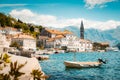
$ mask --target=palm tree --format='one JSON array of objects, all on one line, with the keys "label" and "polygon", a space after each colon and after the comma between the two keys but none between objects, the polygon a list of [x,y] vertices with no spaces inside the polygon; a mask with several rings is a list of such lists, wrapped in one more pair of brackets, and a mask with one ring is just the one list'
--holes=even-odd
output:
[{"label": "palm tree", "polygon": [[38,69],[34,69],[33,71],[32,69],[31,75],[33,76],[33,80],[42,80],[40,79],[44,77],[41,75],[43,75],[42,71],[41,71]]},{"label": "palm tree", "polygon": [[12,63],[11,61],[10,65],[10,69],[9,74],[13,79],[14,80],[18,80],[19,77],[25,74],[25,73],[19,71],[20,69],[24,67],[27,62],[26,62],[23,64],[18,64],[17,60],[16,62]]}]

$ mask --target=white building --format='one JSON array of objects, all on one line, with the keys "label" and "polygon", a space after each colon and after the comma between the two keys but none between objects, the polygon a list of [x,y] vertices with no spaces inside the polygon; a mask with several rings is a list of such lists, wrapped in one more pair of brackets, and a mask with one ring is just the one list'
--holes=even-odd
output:
[{"label": "white building", "polygon": [[0,33],[5,34],[11,34],[11,35],[23,33],[21,31],[15,28],[10,27],[6,27],[4,28],[0,27]]},{"label": "white building", "polygon": [[10,43],[10,41],[6,38],[5,34],[1,34],[0,32],[0,53],[6,52],[9,47]]},{"label": "white building", "polygon": [[24,50],[28,50],[33,49],[31,50],[36,50],[36,39],[33,37],[29,35],[23,34],[19,34],[17,35],[12,38],[12,43],[15,42],[17,42],[19,45],[20,43],[20,45]]},{"label": "white building", "polygon": [[93,47],[92,42],[89,40],[84,39],[84,26],[82,21],[81,20],[80,34],[80,38],[76,37],[78,36],[73,35],[73,33],[67,30],[63,31],[64,32],[61,31],[49,29],[45,29],[45,28],[41,31],[41,35],[43,36],[47,36],[48,38],[46,41],[46,47],[49,48],[62,48],[62,46],[66,46],[69,51],[75,51],[79,52],[92,51]]},{"label": "white building", "polygon": [[92,51],[93,45],[92,47],[92,42],[88,40],[82,39],[80,39],[75,36],[71,34],[68,34],[65,38],[61,39],[61,46],[67,46],[68,50],[73,51],[81,52],[88,51]]},{"label": "white building", "polygon": [[61,48],[63,46],[67,46],[67,49],[70,51],[84,52],[87,51],[92,51],[93,48],[92,43],[90,40],[81,39],[71,33],[67,33],[67,34],[64,35],[66,36],[60,35],[59,35],[53,38],[49,38],[46,42],[47,49],[48,48]]}]

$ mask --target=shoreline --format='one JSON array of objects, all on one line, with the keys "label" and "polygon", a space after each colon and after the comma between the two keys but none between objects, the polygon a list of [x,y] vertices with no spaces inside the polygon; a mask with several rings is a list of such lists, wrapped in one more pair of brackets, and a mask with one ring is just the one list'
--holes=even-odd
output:
[{"label": "shoreline", "polygon": [[[33,72],[31,71],[37,69],[41,71],[42,71],[43,75],[44,77],[45,75],[45,74],[42,70],[42,66],[41,68],[39,61],[35,58],[28,58],[26,57],[13,55],[8,53],[8,55],[12,56],[10,58],[11,62],[13,62],[17,61],[19,65],[20,64],[23,64],[27,61],[26,65],[22,68],[21,67],[20,72],[26,73],[18,78],[20,79],[18,80],[33,80],[33,78],[30,73]],[[10,69],[10,65],[8,62],[8,66],[3,69],[0,73],[8,73]],[[41,78],[41,80],[45,80],[45,78]]]}]

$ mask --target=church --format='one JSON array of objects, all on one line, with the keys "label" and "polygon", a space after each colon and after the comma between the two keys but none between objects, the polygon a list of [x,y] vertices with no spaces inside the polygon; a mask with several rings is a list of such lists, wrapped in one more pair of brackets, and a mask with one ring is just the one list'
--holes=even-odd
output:
[{"label": "church", "polygon": [[[41,33],[40,42],[41,40],[45,42],[43,43],[45,48],[55,48],[60,49],[64,46],[66,46],[68,51],[83,52],[93,51],[91,50],[93,49],[92,42],[90,40],[84,39],[84,28],[83,21],[81,21],[80,30],[80,38],[75,35],[73,35],[75,34],[69,31],[63,31],[62,33],[62,31],[47,29],[43,29]],[[45,38],[45,41],[43,37],[43,36],[46,37],[48,38]]]},{"label": "church", "polygon": [[61,40],[61,46],[67,46],[67,49],[70,51],[83,52],[87,52],[92,51],[93,47],[92,42],[90,40],[84,39],[84,28],[83,21],[81,21],[80,30],[80,38],[79,38],[73,34],[70,34],[66,35],[66,37],[62,39]]}]

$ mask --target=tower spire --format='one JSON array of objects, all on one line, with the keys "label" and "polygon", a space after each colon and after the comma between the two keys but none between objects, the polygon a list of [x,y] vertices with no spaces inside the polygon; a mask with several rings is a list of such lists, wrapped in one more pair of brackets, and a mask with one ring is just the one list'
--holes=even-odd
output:
[{"label": "tower spire", "polygon": [[84,28],[83,21],[81,21],[80,32],[80,38],[83,39],[84,39]]}]

